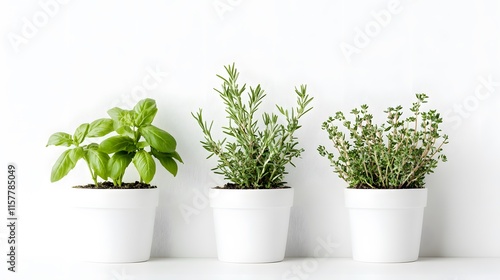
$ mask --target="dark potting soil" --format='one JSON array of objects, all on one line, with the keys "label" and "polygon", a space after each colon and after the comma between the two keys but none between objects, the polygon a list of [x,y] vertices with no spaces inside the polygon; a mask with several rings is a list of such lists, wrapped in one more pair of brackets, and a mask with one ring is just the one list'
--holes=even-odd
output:
[{"label": "dark potting soil", "polygon": [[[253,188],[242,188],[242,186],[237,184],[231,183],[227,183],[223,186],[225,187],[214,187],[214,189],[255,189]],[[277,187],[269,188],[270,189],[287,189],[291,187],[285,186],[281,186]],[[268,189],[266,188],[257,188],[260,189]]]},{"label": "dark potting soil", "polygon": [[[376,187],[375,189],[418,189],[423,187],[416,187],[412,185],[406,185],[406,184],[400,187],[388,188],[382,188]],[[356,189],[373,189],[373,188],[368,185],[358,185],[352,188]]]},{"label": "dark potting soil", "polygon": [[104,181],[106,182],[98,182],[98,185],[92,184],[74,186],[73,188],[77,188],[96,189],[145,189],[158,188],[155,186],[153,186],[149,184],[143,183],[136,181],[132,183],[124,183],[123,182],[121,186],[115,186],[112,182],[108,181]]}]

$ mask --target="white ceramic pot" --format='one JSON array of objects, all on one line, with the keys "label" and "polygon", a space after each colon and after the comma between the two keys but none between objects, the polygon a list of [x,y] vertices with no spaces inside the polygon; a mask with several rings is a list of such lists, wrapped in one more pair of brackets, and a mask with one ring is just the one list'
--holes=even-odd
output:
[{"label": "white ceramic pot", "polygon": [[424,210],[427,200],[427,189],[349,189],[345,189],[345,205],[349,209],[353,259],[358,261],[371,262],[409,262],[418,260]]},{"label": "white ceramic pot", "polygon": [[262,263],[283,261],[285,253],[291,207],[293,203],[294,190],[290,188],[284,189],[210,189],[210,204],[213,209],[218,258],[221,261],[243,263]]},{"label": "white ceramic pot", "polygon": [[147,261],[150,257],[156,209],[159,198],[159,189],[84,189],[72,188],[69,192],[72,197],[73,213],[73,242],[75,258],[84,261],[112,263],[137,262]]}]

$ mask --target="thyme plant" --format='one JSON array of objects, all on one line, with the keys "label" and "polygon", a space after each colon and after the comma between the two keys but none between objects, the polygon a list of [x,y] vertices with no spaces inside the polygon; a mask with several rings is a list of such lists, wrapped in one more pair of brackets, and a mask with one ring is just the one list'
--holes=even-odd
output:
[{"label": "thyme plant", "polygon": [[[448,136],[443,134],[439,126],[443,120],[437,110],[421,111],[421,105],[427,102],[428,96],[424,94],[416,94],[417,100],[409,110],[413,113],[403,120],[403,106],[389,107],[385,112],[387,116],[387,121],[380,125],[372,123],[373,115],[368,112],[368,106],[364,105],[351,111],[354,120],[348,120],[342,112],[338,112],[323,123],[322,129],[326,131],[335,149],[335,154],[329,151],[323,146],[318,147],[319,154],[329,159],[339,177],[347,182],[350,188],[371,188],[388,189],[423,188],[425,176],[433,172],[440,160],[444,162],[448,159],[442,152],[442,146],[448,143]],[[342,127],[348,132],[341,131]]]},{"label": "thyme plant", "polygon": [[299,89],[295,88],[295,92],[297,96],[297,107],[289,110],[277,105],[276,106],[281,116],[285,118],[285,123],[280,123],[278,114],[264,112],[259,123],[257,113],[258,109],[266,95],[259,84],[247,93],[248,100],[244,102],[243,97],[246,88],[246,84],[240,87],[237,81],[239,74],[234,64],[225,66],[228,78],[217,75],[223,82],[222,89],[215,89],[223,101],[229,124],[221,129],[231,139],[214,140],[212,134],[213,121],[209,124],[203,120],[201,108],[196,114],[192,113],[201,128],[204,135],[203,148],[210,153],[209,158],[216,154],[218,158],[218,165],[212,169],[216,174],[222,174],[230,183],[225,187],[247,189],[279,188],[285,186],[284,177],[287,173],[285,168],[289,163],[293,166],[292,160],[300,156],[304,149],[298,147],[298,140],[293,134],[300,128],[299,119],[312,109],[309,105],[313,98],[306,94],[306,85],[301,85]]}]

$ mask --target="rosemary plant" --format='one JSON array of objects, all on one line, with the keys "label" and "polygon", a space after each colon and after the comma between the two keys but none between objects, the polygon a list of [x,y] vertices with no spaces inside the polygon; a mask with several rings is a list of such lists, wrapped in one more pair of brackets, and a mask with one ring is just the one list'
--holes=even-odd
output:
[{"label": "rosemary plant", "polygon": [[216,174],[222,174],[230,183],[225,186],[231,188],[249,189],[278,188],[285,186],[284,177],[287,173],[285,168],[289,163],[293,166],[292,160],[300,156],[304,149],[298,147],[298,139],[293,135],[300,127],[299,120],[302,116],[312,109],[309,105],[313,98],[306,94],[306,85],[301,85],[299,89],[295,88],[295,92],[297,96],[297,107],[289,110],[277,105],[278,112],[287,120],[284,124],[279,122],[277,114],[266,112],[262,114],[260,124],[256,115],[263,100],[266,95],[259,84],[247,93],[248,100],[244,102],[243,97],[246,88],[246,84],[240,87],[237,82],[239,74],[234,64],[225,66],[228,77],[217,75],[223,82],[222,89],[215,89],[225,104],[225,111],[229,120],[229,124],[221,129],[231,139],[214,140],[212,134],[213,121],[209,124],[203,120],[201,108],[196,114],[192,113],[201,128],[204,135],[203,148],[210,153],[209,158],[216,154],[218,158],[218,165],[212,169]]},{"label": "rosemary plant", "polygon": [[[387,115],[387,121],[381,125],[372,123],[373,116],[369,114],[367,104],[354,109],[350,112],[354,120],[347,120],[343,112],[338,112],[323,123],[322,129],[326,131],[335,149],[336,154],[329,151],[323,146],[318,147],[319,154],[329,159],[339,177],[347,182],[350,188],[371,188],[388,189],[423,188],[425,176],[433,172],[437,165],[439,160],[445,162],[447,157],[442,153],[442,146],[448,143],[448,136],[443,134],[439,126],[443,121],[437,110],[421,111],[421,104],[427,103],[428,96],[424,94],[416,94],[417,100],[409,110],[413,113],[405,119],[402,118],[402,106],[390,107],[385,111]],[[341,131],[342,125],[347,132]],[[350,139],[345,139],[348,134]]]}]

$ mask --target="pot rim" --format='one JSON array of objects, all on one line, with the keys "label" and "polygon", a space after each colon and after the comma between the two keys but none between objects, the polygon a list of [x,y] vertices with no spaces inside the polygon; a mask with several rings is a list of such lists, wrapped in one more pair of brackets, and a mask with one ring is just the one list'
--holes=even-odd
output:
[{"label": "pot rim", "polygon": [[[428,192],[427,188],[411,189],[353,189],[347,188],[344,190],[345,206],[352,209],[398,209],[419,208],[424,208],[427,204],[427,200]],[[376,191],[369,191],[374,190]]]},{"label": "pot rim", "polygon": [[291,188],[277,189],[220,189],[212,188],[209,190],[210,206],[213,208],[223,208],[244,209],[273,208],[290,207],[293,205],[294,189],[290,187]]},{"label": "pot rim", "polygon": [[251,191],[251,190],[258,191],[263,191],[282,190],[286,190],[293,189],[293,187],[287,186],[280,188],[266,188],[262,189],[262,188],[257,189],[253,188],[225,188],[217,186],[209,189],[218,190],[232,190]]},{"label": "pot rim", "polygon": [[67,192],[69,206],[77,208],[92,208],[115,209],[151,208],[157,207],[159,202],[159,196],[160,192],[159,188],[145,189],[96,189],[76,188],[72,188]]},{"label": "pot rim", "polygon": [[367,189],[351,188],[345,188],[346,190],[350,190],[355,191],[353,190],[366,191],[404,191],[421,190],[427,190],[427,187],[423,187],[425,188],[414,188],[396,189],[392,189],[374,188]]}]

